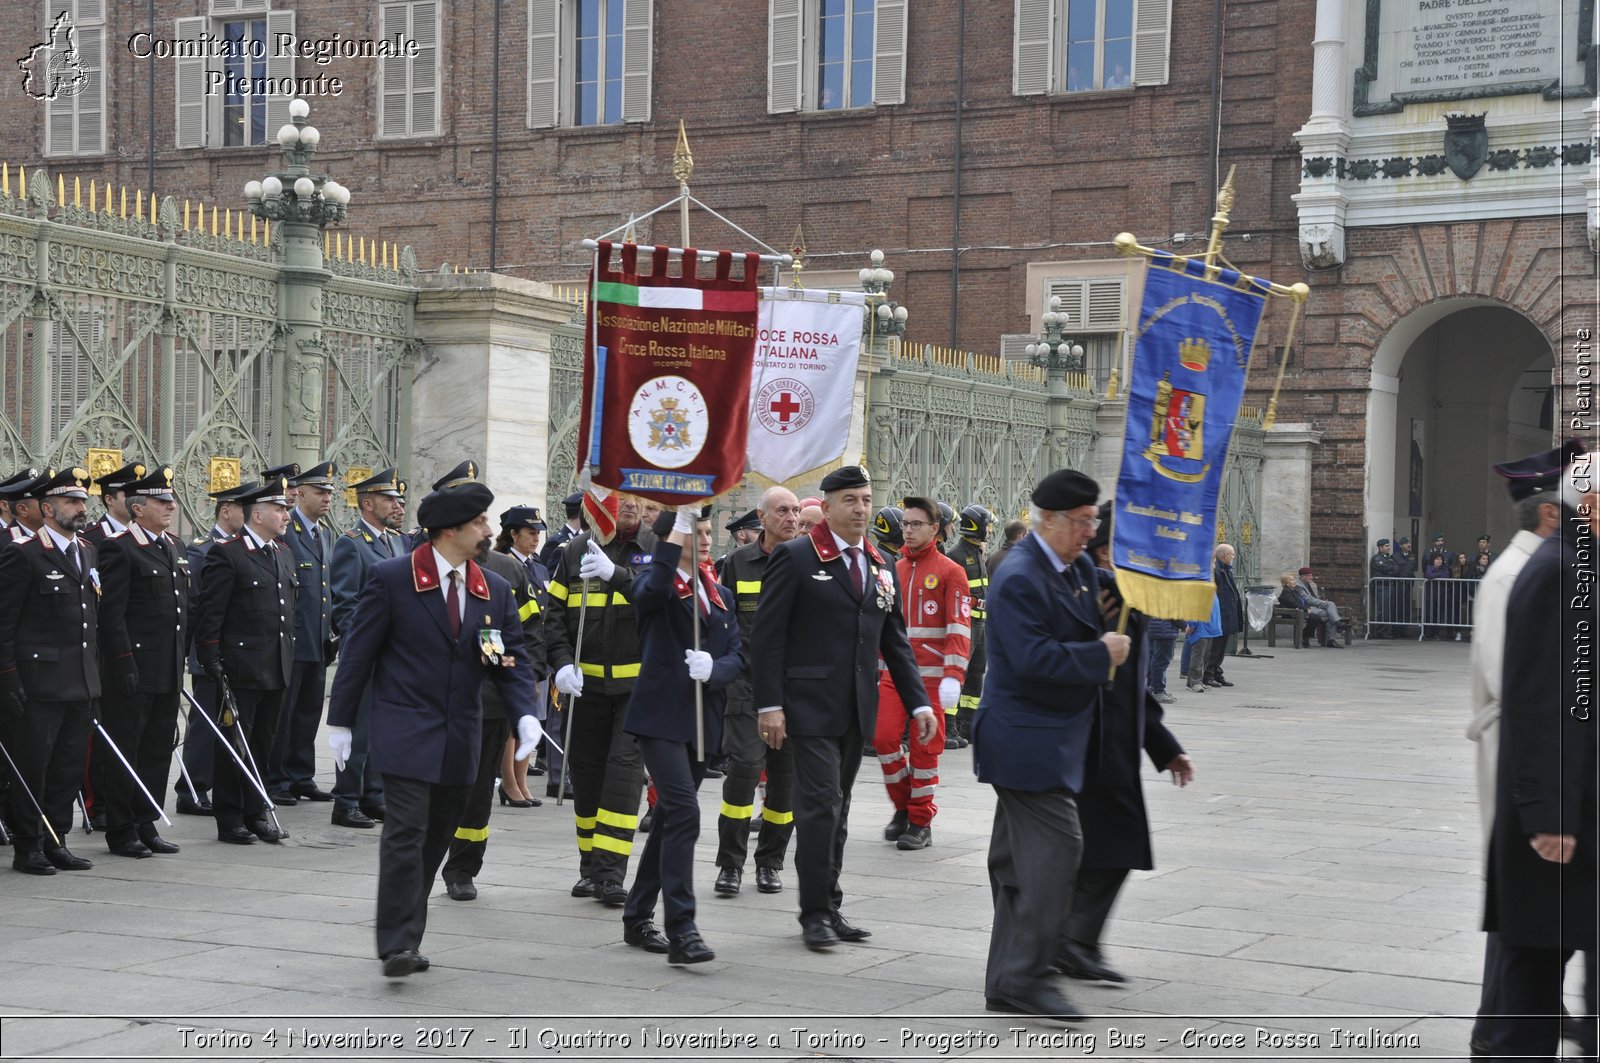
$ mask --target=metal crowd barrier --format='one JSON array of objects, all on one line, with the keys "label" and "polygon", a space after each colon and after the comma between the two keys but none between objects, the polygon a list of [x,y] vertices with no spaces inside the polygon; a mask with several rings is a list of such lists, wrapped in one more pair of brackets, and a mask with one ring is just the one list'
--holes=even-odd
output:
[{"label": "metal crowd barrier", "polygon": [[1475,579],[1404,577],[1372,577],[1367,581],[1365,639],[1384,638],[1464,640],[1470,636],[1474,601],[1479,581]]}]

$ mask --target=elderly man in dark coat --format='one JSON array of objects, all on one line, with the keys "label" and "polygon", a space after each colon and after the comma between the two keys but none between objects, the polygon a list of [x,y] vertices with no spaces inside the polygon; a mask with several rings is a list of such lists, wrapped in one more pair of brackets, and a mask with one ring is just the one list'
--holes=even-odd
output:
[{"label": "elderly man in dark coat", "polygon": [[1579,1047],[1585,1059],[1596,1053],[1596,993],[1597,910],[1600,906],[1600,851],[1597,847],[1597,709],[1592,681],[1596,619],[1594,548],[1600,528],[1599,455],[1590,452],[1574,460],[1561,487],[1562,523],[1530,557],[1513,587],[1507,609],[1494,829],[1490,845],[1484,928],[1500,935],[1501,956],[1497,971],[1499,1014],[1493,1021],[1490,1039],[1492,1058],[1552,1058],[1559,1044],[1564,965],[1574,951],[1583,950],[1586,975]]},{"label": "elderly man in dark coat", "polygon": [[[1137,611],[1131,613],[1125,630],[1131,641],[1129,661],[1116,669],[1111,689],[1103,698],[1098,769],[1076,797],[1084,846],[1069,913],[1054,965],[1072,978],[1124,982],[1125,977],[1103,961],[1099,941],[1117,896],[1132,869],[1149,870],[1154,867],[1141,780],[1141,750],[1159,771],[1171,771],[1173,784],[1184,786],[1194,778],[1194,765],[1174,735],[1164,726],[1162,706],[1147,686],[1150,618]],[[1122,608],[1110,562],[1111,502],[1100,507],[1100,527],[1085,549],[1097,566],[1101,590],[1100,602],[1107,626],[1115,629]]]}]

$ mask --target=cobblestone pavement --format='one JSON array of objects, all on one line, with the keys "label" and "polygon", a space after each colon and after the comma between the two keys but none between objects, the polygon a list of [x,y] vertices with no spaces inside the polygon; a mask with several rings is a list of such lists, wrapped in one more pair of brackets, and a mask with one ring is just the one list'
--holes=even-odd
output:
[{"label": "cobblestone pavement", "polygon": [[1167,718],[1198,764],[1198,782],[1183,791],[1147,774],[1157,870],[1132,877],[1106,934],[1107,959],[1130,976],[1126,986],[1063,981],[1066,993],[1095,1018],[1071,1029],[983,1013],[982,982],[991,908],[984,864],[993,795],[973,779],[967,752],[946,755],[932,849],[902,853],[880,839],[889,812],[870,759],[859,777],[844,879],[848,917],[875,931],[869,942],[811,954],[799,944],[792,869],[784,894],[712,897],[717,783],[702,787],[703,828],[698,856],[699,925],[719,959],[693,969],[623,946],[618,912],[568,895],[577,868],[569,808],[497,809],[478,901],[453,903],[437,888],[424,947],[433,969],[402,981],[385,981],[372,954],[377,832],[332,828],[327,804],[302,804],[279,813],[293,840],[282,846],[217,844],[209,820],[175,816],[180,855],[132,862],[107,855],[100,838],[75,835],[72,845],[96,860],[95,870],[40,879],[0,869],[0,1054],[5,1058],[392,1058],[413,1054],[461,1058],[1138,1058],[1463,1057],[1480,974],[1478,830],[1466,720],[1467,644],[1363,643],[1342,651],[1283,647],[1226,664],[1234,688],[1180,696]]}]

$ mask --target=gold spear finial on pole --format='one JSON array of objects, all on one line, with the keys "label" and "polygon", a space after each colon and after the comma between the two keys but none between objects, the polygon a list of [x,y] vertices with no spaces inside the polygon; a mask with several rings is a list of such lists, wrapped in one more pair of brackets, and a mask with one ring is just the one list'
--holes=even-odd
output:
[{"label": "gold spear finial on pole", "polygon": [[1216,201],[1216,211],[1211,220],[1212,225],[1209,242],[1205,254],[1205,261],[1208,275],[1213,275],[1220,270],[1216,263],[1221,251],[1223,233],[1229,225],[1231,211],[1235,201],[1235,192],[1233,183],[1236,166],[1230,166],[1227,177],[1217,194]]},{"label": "gold spear finial on pole", "polygon": [[791,253],[793,257],[791,280],[788,288],[799,290],[804,288],[801,278],[805,265],[806,250],[802,224],[797,224],[792,240]]},{"label": "gold spear finial on pole", "polygon": [[672,162],[672,172],[675,179],[682,185],[687,185],[693,172],[694,160],[687,140],[685,122],[680,118],[678,135]]}]

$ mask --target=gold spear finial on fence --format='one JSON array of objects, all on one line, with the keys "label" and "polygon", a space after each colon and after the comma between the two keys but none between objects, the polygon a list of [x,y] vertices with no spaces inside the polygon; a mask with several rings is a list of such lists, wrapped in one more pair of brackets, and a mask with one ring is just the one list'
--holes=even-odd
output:
[{"label": "gold spear finial on fence", "polygon": [[694,169],[694,160],[687,140],[685,122],[680,118],[678,136],[673,155],[672,166],[672,173],[675,179],[682,185],[687,185]]}]

